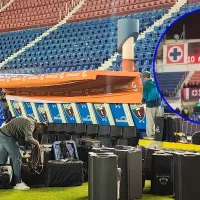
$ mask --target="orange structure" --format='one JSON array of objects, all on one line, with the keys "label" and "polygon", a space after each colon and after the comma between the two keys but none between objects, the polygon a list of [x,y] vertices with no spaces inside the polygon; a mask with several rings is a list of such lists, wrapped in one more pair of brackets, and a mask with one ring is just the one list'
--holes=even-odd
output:
[{"label": "orange structure", "polygon": [[0,87],[4,89],[7,95],[15,96],[19,99],[23,99],[23,101],[32,99],[36,99],[39,101],[43,100],[61,102],[85,102],[96,103],[100,102],[107,103],[141,103],[142,97],[142,84],[139,72],[125,72],[103,71],[78,71],[74,72],[70,72],[51,74],[47,74],[27,76],[23,76],[3,78],[0,79]]}]

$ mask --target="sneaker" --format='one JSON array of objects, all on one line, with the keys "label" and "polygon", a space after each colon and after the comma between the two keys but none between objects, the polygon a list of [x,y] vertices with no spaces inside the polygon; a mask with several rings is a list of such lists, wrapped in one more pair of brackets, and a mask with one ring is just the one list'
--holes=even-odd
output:
[{"label": "sneaker", "polygon": [[24,183],[22,182],[17,184],[16,185],[13,189],[20,190],[28,190],[31,188]]}]

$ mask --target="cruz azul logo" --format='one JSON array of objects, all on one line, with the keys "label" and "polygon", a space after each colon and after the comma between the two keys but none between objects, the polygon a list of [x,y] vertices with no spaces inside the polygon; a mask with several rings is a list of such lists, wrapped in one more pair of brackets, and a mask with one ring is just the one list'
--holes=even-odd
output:
[{"label": "cruz azul logo", "polygon": [[107,116],[106,110],[104,104],[94,104],[96,112],[97,112],[100,117],[104,120],[106,120]]},{"label": "cruz azul logo", "polygon": [[74,112],[71,104],[64,104],[63,106],[65,111],[70,118],[73,119],[74,117]]},{"label": "cruz azul logo", "polygon": [[183,64],[184,62],[184,44],[180,44],[176,45],[168,45],[167,48],[167,64],[175,64],[173,63],[179,64]]},{"label": "cruz azul logo", "polygon": [[146,123],[144,122],[145,114],[145,110],[143,106],[138,107],[137,105],[132,104],[131,106],[130,104],[131,111],[138,119],[140,123]]}]

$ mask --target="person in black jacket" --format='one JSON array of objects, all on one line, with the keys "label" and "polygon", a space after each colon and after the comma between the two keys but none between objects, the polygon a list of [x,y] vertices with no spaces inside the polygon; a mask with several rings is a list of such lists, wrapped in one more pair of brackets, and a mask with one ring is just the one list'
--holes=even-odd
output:
[{"label": "person in black jacket", "polygon": [[7,163],[8,155],[9,154],[12,160],[13,164],[13,168],[15,177],[16,185],[13,189],[22,190],[26,190],[30,189],[26,184],[22,182],[21,175],[21,158],[20,149],[18,141],[22,140],[22,139],[26,141],[28,143],[34,146],[35,145],[39,147],[39,142],[33,138],[34,133],[35,135],[42,134],[47,131],[47,124],[39,123],[38,124],[36,120],[30,118],[24,117],[17,117],[4,124],[0,129],[0,163],[1,165],[5,165]]}]

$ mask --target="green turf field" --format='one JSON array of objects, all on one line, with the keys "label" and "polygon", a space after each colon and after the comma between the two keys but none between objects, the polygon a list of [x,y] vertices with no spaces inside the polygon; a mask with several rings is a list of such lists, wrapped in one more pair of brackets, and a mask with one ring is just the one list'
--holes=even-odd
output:
[{"label": "green turf field", "polygon": [[[23,191],[5,190],[0,190],[0,200],[49,200],[87,200],[88,185],[84,183],[84,185],[80,187],[60,188],[35,188],[28,191]],[[164,197],[156,196],[148,194],[149,192],[150,186],[149,182],[147,182],[143,197],[142,199],[145,200],[171,200],[174,198],[170,197]]]}]

